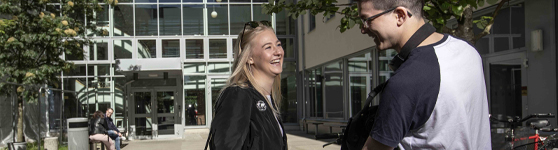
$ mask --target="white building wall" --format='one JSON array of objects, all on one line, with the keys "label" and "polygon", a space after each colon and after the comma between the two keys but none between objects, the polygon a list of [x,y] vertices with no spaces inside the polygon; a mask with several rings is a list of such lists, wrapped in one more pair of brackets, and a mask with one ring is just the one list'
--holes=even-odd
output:
[{"label": "white building wall", "polygon": [[[329,20],[325,21],[322,13],[316,15],[316,28],[309,32],[309,13],[308,13],[299,18],[304,20],[303,27],[299,21],[299,40],[299,51],[300,53],[299,62],[306,63],[306,69],[310,68],[347,55],[357,52],[375,45],[372,38],[362,34],[361,33],[358,25],[356,25],[351,29],[341,33],[337,27],[338,26],[343,15],[337,14]],[[344,4],[349,3],[349,0],[340,0],[338,4]],[[303,66],[299,66],[301,70]],[[339,11],[343,10],[341,7]],[[305,28],[302,31],[301,28]],[[305,55],[301,54],[305,52]],[[302,33],[304,37],[302,38]]]},{"label": "white building wall", "polygon": [[[556,90],[557,92],[556,80],[557,76],[556,71],[556,35],[555,37],[556,29],[555,5],[556,1],[552,0],[527,0],[524,1],[525,7],[525,27],[527,55],[529,65],[527,69],[527,76],[528,100],[526,106],[523,111],[523,116],[534,113],[557,113],[557,99]],[[543,33],[543,50],[538,52],[531,51],[531,31],[541,29]],[[552,119],[551,124],[556,127],[556,119]]]}]

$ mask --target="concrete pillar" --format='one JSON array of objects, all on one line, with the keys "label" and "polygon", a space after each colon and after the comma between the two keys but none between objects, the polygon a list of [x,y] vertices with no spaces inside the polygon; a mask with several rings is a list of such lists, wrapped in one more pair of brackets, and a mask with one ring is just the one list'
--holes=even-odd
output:
[{"label": "concrete pillar", "polygon": [[44,141],[44,149],[47,150],[58,150],[58,137],[48,137],[50,138],[45,138]]}]

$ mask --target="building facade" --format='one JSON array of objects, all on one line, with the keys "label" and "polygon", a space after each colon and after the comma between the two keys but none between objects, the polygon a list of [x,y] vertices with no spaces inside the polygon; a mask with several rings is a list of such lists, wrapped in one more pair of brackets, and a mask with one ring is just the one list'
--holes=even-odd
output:
[{"label": "building facade", "polygon": [[[495,117],[504,119],[508,116],[525,116],[535,113],[558,113],[556,80],[557,76],[556,30],[557,2],[553,0],[536,0],[532,1],[512,0],[504,5],[496,18],[490,34],[477,41],[475,46],[482,58],[488,95],[489,112]],[[393,50],[377,51],[372,38],[360,33],[358,26],[341,34],[337,27],[342,16],[334,16],[328,20],[321,14],[313,16],[308,13],[298,20],[299,60],[299,76],[303,77],[303,88],[300,92],[298,101],[305,106],[299,106],[301,120],[300,127],[314,131],[314,126],[304,127],[309,122],[346,123],[351,116],[361,110],[369,92],[376,86],[390,78],[393,74],[388,65],[390,61],[397,53]],[[491,16],[497,6],[486,4],[474,11],[474,18],[478,19],[482,16]],[[329,132],[327,127],[318,127],[324,132]],[[478,33],[482,31],[475,26],[473,32]],[[496,123],[491,126],[496,128],[504,126]],[[556,118],[552,118],[550,123],[556,125]],[[448,26],[452,26],[457,23],[453,19]],[[347,0],[338,3],[348,3],[351,1]],[[375,99],[374,104],[378,104],[378,99]]]},{"label": "building facade", "polygon": [[[130,139],[140,139],[175,137],[182,137],[184,131],[193,128],[209,128],[213,115],[213,106],[218,95],[230,74],[233,60],[233,44],[246,22],[266,20],[271,22],[285,51],[282,78],[282,94],[284,98],[281,111],[283,122],[296,123],[296,66],[297,62],[295,21],[286,16],[285,12],[269,15],[261,13],[262,6],[267,0],[121,0],[114,6],[103,4],[104,10],[96,13],[97,19],[97,26],[108,31],[109,36],[90,35],[94,44],[83,46],[85,57],[79,58],[66,53],[63,57],[75,64],[75,69],[61,75],[62,89],[72,92],[53,92],[52,97],[64,98],[64,104],[57,103],[53,100],[54,105],[64,105],[64,117],[87,117],[95,111],[104,111],[108,108],[115,108],[113,118],[117,127],[128,131]],[[55,127],[59,115],[51,112],[49,119],[51,126]],[[59,9],[61,4],[53,3],[47,9]],[[52,112],[61,112],[55,107]]]}]

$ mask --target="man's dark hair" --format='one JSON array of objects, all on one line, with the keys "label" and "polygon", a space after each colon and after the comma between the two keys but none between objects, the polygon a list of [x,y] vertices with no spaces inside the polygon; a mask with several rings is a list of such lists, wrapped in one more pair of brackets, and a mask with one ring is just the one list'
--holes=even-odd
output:
[{"label": "man's dark hair", "polygon": [[114,109],[110,108],[106,108],[108,109],[106,111],[110,110],[109,109],[113,111],[114,113]]},{"label": "man's dark hair", "polygon": [[356,2],[361,3],[372,2],[374,9],[379,10],[387,10],[392,8],[395,7],[401,6],[406,8],[410,10],[413,15],[424,17],[424,14],[422,10],[424,6],[424,0],[355,0]]}]

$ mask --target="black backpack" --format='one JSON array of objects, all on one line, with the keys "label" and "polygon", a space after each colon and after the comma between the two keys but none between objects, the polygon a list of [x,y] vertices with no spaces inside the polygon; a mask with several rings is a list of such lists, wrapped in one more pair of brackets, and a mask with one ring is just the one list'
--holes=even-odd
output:
[{"label": "black backpack", "polygon": [[361,150],[363,147],[370,133],[373,126],[376,113],[378,109],[378,105],[371,106],[371,103],[375,96],[376,96],[382,91],[385,86],[387,82],[378,85],[372,92],[370,92],[366,101],[363,109],[361,110],[355,115],[349,119],[347,126],[343,134],[338,141],[341,146],[341,150]]}]

